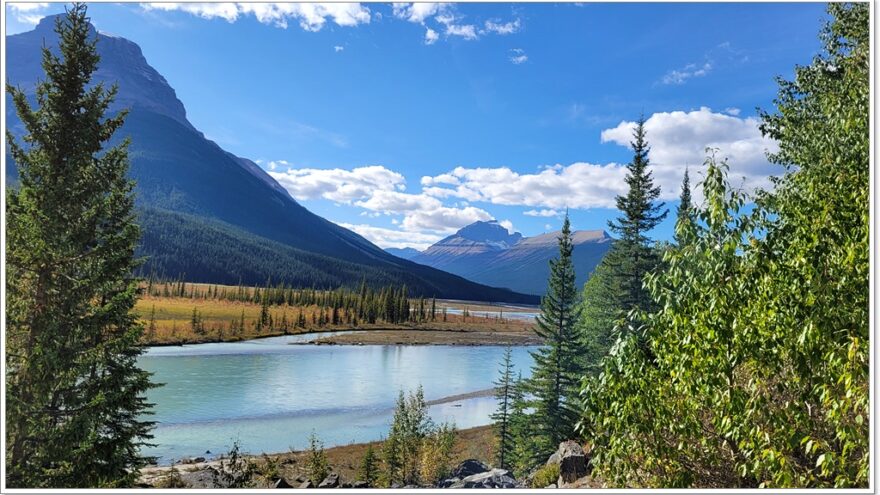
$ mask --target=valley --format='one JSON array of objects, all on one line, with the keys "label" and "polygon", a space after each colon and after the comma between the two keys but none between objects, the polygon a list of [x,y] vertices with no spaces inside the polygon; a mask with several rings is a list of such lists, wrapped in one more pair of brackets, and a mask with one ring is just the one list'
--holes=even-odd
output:
[{"label": "valley", "polygon": [[[279,336],[345,331],[346,334],[317,339],[317,344],[490,345],[535,345],[541,343],[533,331],[533,320],[538,308],[528,306],[517,306],[453,300],[435,300],[433,318],[429,313],[431,306],[425,307],[425,318],[399,322],[358,320],[352,312],[337,306],[335,321],[333,304],[265,304],[254,300],[254,291],[267,290],[251,287],[182,283],[157,283],[143,285],[144,298],[139,299],[135,309],[144,327],[142,344],[150,346],[194,344],[214,342],[233,342]],[[412,311],[418,311],[419,299],[411,299]],[[427,306],[431,300],[420,300]]]}]

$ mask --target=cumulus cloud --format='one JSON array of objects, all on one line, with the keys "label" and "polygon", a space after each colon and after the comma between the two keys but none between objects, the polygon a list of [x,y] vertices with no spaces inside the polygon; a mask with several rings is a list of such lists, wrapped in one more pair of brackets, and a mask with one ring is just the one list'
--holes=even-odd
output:
[{"label": "cumulus cloud", "polygon": [[14,16],[17,21],[24,24],[35,25],[46,15],[42,11],[50,5],[47,3],[5,3],[9,13]]},{"label": "cumulus cloud", "polygon": [[688,79],[706,76],[712,69],[712,63],[708,61],[700,65],[692,63],[685,66],[683,68],[671,70],[662,77],[661,82],[668,85],[680,85],[685,83]]},{"label": "cumulus cloud", "polygon": [[[570,207],[575,208],[614,207],[614,197],[625,190],[624,178],[627,171],[621,166],[613,163],[605,165],[578,162],[567,166],[555,165],[532,174],[516,172],[507,167],[487,168],[472,168],[458,167],[446,174],[432,178],[423,178],[424,193],[436,197],[456,197],[472,201],[480,201],[503,205],[560,208]],[[434,180],[444,176],[453,176],[458,182],[457,186],[443,187],[444,183]]]},{"label": "cumulus cloud", "polygon": [[[474,202],[542,208],[524,212],[530,216],[550,217],[550,211],[565,208],[615,208],[615,195],[626,193],[626,165],[613,163],[601,164],[580,162],[567,165],[556,164],[533,173],[519,173],[507,167],[485,168],[458,167],[449,172],[435,176],[422,178],[423,194],[438,198],[459,198]],[[719,157],[729,158],[731,182],[739,186],[738,179],[743,178],[741,185],[749,190],[770,186],[769,176],[778,170],[766,160],[766,153],[777,151],[776,143],[762,136],[755,118],[742,118],[714,112],[705,107],[698,110],[654,113],[646,122],[647,137],[651,148],[649,155],[655,180],[661,186],[663,200],[676,199],[685,168],[698,169],[705,159],[707,147],[719,149]],[[622,122],[617,126],[601,132],[601,141],[629,147],[635,122]]]},{"label": "cumulus cloud", "polygon": [[344,51],[344,46],[343,46],[338,45],[334,46],[334,51],[337,53]]},{"label": "cumulus cloud", "polygon": [[292,168],[282,172],[274,171],[270,161],[268,174],[290,193],[292,197],[299,200],[324,198],[335,202],[348,204],[368,198],[377,191],[393,191],[405,188],[405,179],[403,175],[379,165],[360,167],[349,170],[337,168],[332,169]]},{"label": "cumulus cloud", "polygon": [[394,229],[390,229],[363,224],[338,223],[338,225],[353,231],[359,234],[380,247],[385,248],[402,248],[411,247],[419,250],[423,250],[442,239],[442,235],[423,233],[408,232]]},{"label": "cumulus cloud", "polygon": [[545,209],[537,210],[533,209],[524,212],[524,215],[534,217],[555,217],[560,215],[559,211],[551,209]]},{"label": "cumulus cloud", "polygon": [[182,11],[207,19],[222,18],[229,22],[234,22],[242,17],[253,15],[259,22],[283,28],[288,28],[288,21],[297,21],[302,29],[309,31],[319,31],[329,19],[339,26],[353,26],[370,22],[371,16],[370,9],[358,3],[148,3],[143,5],[147,10]]},{"label": "cumulus cloud", "polygon": [[510,52],[509,59],[513,64],[518,65],[524,63],[528,60],[528,56],[525,54],[524,50],[518,48],[514,48],[509,51]]},{"label": "cumulus cloud", "polygon": [[400,225],[404,230],[413,232],[428,231],[451,233],[465,226],[480,220],[486,221],[493,218],[489,213],[482,209],[471,206],[457,207],[444,206],[440,200],[426,194],[412,194],[399,191],[387,190],[376,190],[369,198],[354,203],[359,207],[389,215],[403,215],[403,219]]},{"label": "cumulus cloud", "polygon": [[502,226],[507,230],[509,234],[514,234],[515,232],[514,226],[510,220],[504,220],[497,223]]},{"label": "cumulus cloud", "polygon": [[[780,171],[767,161],[766,153],[778,151],[778,146],[774,141],[761,135],[758,118],[743,118],[714,112],[705,106],[689,112],[679,111],[655,113],[644,123],[650,148],[649,157],[652,163],[655,177],[661,186],[665,198],[672,199],[677,196],[681,178],[686,167],[694,168],[705,161],[707,147],[720,150],[719,157],[729,158],[731,182],[744,177],[743,187],[750,190],[759,187],[770,187],[769,176]],[[621,122],[618,126],[602,131],[601,142],[611,142],[628,147],[635,126],[635,122]]]},{"label": "cumulus cloud", "polygon": [[734,107],[727,107],[729,108],[725,108],[724,112],[730,115],[734,116],[738,116],[741,112],[742,111],[738,108]]}]

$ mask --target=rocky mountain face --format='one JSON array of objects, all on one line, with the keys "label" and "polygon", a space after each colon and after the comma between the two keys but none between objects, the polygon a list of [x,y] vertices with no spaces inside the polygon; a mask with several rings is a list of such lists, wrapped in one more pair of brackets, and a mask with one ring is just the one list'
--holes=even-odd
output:
[{"label": "rocky mountain face", "polygon": [[[496,222],[477,222],[436,243],[410,260],[457,274],[477,282],[530,294],[543,295],[546,291],[549,274],[549,261],[558,255],[558,231],[527,238],[518,233],[509,234],[506,229]],[[574,251],[573,258],[578,285],[583,285],[614,241],[605,231],[598,230],[573,231]]]},{"label": "rocky mountain face", "polygon": [[[353,264],[362,267],[363,274],[350,282],[355,285],[364,277],[381,272],[383,282],[405,283],[413,292],[431,296],[486,300],[534,302],[534,298],[486,287],[432,268],[412,263],[387,253],[357,234],[315,215],[299,204],[275,181],[252,161],[233,155],[205,137],[187,120],[185,107],[165,78],[150,66],[136,43],[119,37],[96,32],[100,63],[92,83],[118,84],[118,94],[111,112],[129,108],[125,124],[114,136],[114,143],[126,137],[130,138],[131,177],[136,181],[136,204],[146,212],[165,211],[179,214],[161,217],[174,219],[173,230],[156,222],[145,222],[152,228],[163,228],[144,237],[164,240],[152,243],[145,254],[164,260],[161,268],[148,261],[145,269],[170,278],[184,276],[191,281],[218,282],[200,268],[194,246],[199,244],[197,237],[227,240],[222,251],[231,258],[224,261],[229,277],[247,283],[284,282],[271,276],[282,268],[301,261],[298,253],[305,252],[344,262],[349,275]],[[53,31],[56,15],[43,19],[34,30],[6,37],[8,82],[23,89],[34,103],[36,82],[45,78],[41,63],[41,47],[57,50],[57,34]],[[293,249],[275,253],[247,280],[235,271],[253,256],[252,240],[264,247],[278,243]],[[6,122],[13,134],[19,136],[25,131],[7,94]],[[333,263],[326,260],[314,281],[340,279]],[[8,158],[6,173],[11,184],[18,178],[15,164]],[[162,267],[173,267],[174,273],[163,272]]]}]

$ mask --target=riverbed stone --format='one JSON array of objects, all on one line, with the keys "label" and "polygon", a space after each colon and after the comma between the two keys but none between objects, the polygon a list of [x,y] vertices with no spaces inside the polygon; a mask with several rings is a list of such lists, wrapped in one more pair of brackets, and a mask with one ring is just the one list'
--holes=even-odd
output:
[{"label": "riverbed stone", "polygon": [[300,484],[298,488],[303,489],[315,488],[314,487],[314,486],[310,480],[306,480]]},{"label": "riverbed stone", "polygon": [[335,488],[339,487],[339,475],[336,473],[330,473],[318,486],[318,488]]}]

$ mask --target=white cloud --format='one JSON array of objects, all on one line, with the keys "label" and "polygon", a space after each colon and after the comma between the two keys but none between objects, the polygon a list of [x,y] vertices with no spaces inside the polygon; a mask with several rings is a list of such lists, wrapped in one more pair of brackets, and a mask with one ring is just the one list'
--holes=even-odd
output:
[{"label": "white cloud", "polygon": [[423,250],[442,239],[442,235],[432,234],[407,232],[394,229],[389,229],[363,224],[338,223],[338,225],[353,231],[361,235],[380,247],[385,248],[402,248],[411,247],[419,250]]},{"label": "white cloud", "polygon": [[524,215],[534,217],[555,217],[560,215],[559,211],[551,209],[546,209],[536,210],[532,209],[524,212]]},{"label": "white cloud", "polygon": [[321,198],[347,204],[368,198],[377,191],[394,191],[405,187],[405,177],[380,165],[360,167],[350,170],[338,169],[291,168],[283,172],[274,172],[270,163],[270,169],[269,174],[296,199],[300,200]]},{"label": "white cloud", "polygon": [[701,65],[691,63],[680,69],[671,70],[664,75],[660,81],[664,84],[670,84],[679,85],[683,84],[689,79],[696,77],[702,77],[708,74],[712,69],[712,63],[709,60]]},{"label": "white cloud", "polygon": [[502,226],[507,230],[509,234],[514,234],[515,232],[514,226],[510,220],[504,220],[497,223]]},{"label": "white cloud", "polygon": [[46,15],[42,11],[50,5],[47,3],[5,3],[6,6],[17,21],[24,24],[35,25]]},{"label": "white cloud", "polygon": [[485,33],[493,33],[501,35],[507,35],[515,33],[521,28],[521,20],[518,18],[513,21],[502,23],[489,20],[485,22]]},{"label": "white cloud", "polygon": [[435,197],[457,197],[472,201],[482,201],[494,204],[554,208],[570,207],[575,208],[614,207],[614,196],[624,191],[626,186],[623,180],[627,171],[621,166],[616,164],[601,165],[586,163],[575,163],[567,166],[555,165],[533,174],[521,174],[507,167],[489,168],[472,168],[458,167],[446,174],[427,180],[423,180],[423,184],[436,184],[437,177],[452,176],[460,182],[452,187],[425,187],[422,192]]},{"label": "white cloud", "polygon": [[734,107],[727,107],[729,108],[725,108],[724,112],[730,115],[734,116],[738,116],[741,112],[742,111],[738,108]]},{"label": "white cloud", "polygon": [[510,49],[510,54],[509,59],[513,64],[518,65],[522,64],[528,60],[528,56],[525,54],[524,50],[518,48]]},{"label": "white cloud", "polygon": [[460,18],[450,13],[439,15],[435,18],[437,21],[445,26],[445,33],[447,37],[454,36],[460,37],[469,40],[476,40],[478,37],[476,25],[470,24],[458,24]]},{"label": "white cloud", "polygon": [[414,232],[427,231],[450,233],[460,228],[479,220],[489,220],[493,218],[489,213],[482,209],[470,206],[460,207],[445,207],[439,199],[425,194],[411,194],[399,191],[387,190],[376,190],[370,197],[355,203],[359,207],[389,215],[403,215],[403,219],[400,225],[405,230]]},{"label": "white cloud", "polygon": [[415,23],[424,23],[426,19],[447,10],[450,4],[446,3],[393,3],[393,14],[395,17]]},{"label": "white cloud", "polygon": [[289,20],[297,21],[302,29],[309,31],[320,31],[328,19],[340,26],[353,26],[370,22],[371,16],[370,9],[358,3],[148,3],[143,6],[149,10],[162,10],[167,11],[180,10],[206,19],[221,18],[233,23],[241,17],[252,15],[261,23],[287,28]]},{"label": "white cloud", "polygon": [[439,34],[434,30],[430,28],[427,28],[425,34],[425,39],[424,41],[426,45],[431,45],[435,43],[439,38]]},{"label": "white cloud", "polygon": [[338,45],[334,46],[334,51],[337,53],[344,51],[344,46],[343,46]]},{"label": "white cloud", "polygon": [[[778,168],[767,161],[766,152],[775,152],[778,148],[774,141],[763,136],[758,127],[760,122],[754,117],[744,118],[713,112],[707,106],[690,112],[679,111],[655,113],[644,123],[650,148],[649,156],[657,183],[662,187],[664,199],[677,198],[681,178],[685,167],[698,168],[705,160],[707,147],[720,149],[719,157],[728,157],[730,167],[730,180],[737,186],[739,178],[746,178],[742,185],[751,190],[757,187],[770,187],[769,175],[780,172]],[[618,126],[602,131],[601,140],[627,146],[632,139],[633,122],[621,122]]]},{"label": "white cloud", "polygon": [[[538,207],[523,213],[530,216],[549,217],[552,211],[564,208],[615,208],[615,195],[626,193],[626,166],[614,163],[598,164],[579,162],[565,166],[560,164],[544,168],[536,173],[519,173],[507,167],[487,168],[458,167],[449,172],[432,177],[422,177],[423,194],[438,198],[460,198],[473,202],[478,201],[501,205]],[[719,157],[729,158],[731,181],[738,186],[740,178],[744,177],[743,186],[749,190],[759,187],[770,187],[769,176],[779,170],[767,162],[765,153],[776,151],[776,143],[762,136],[755,118],[741,118],[712,111],[706,107],[690,112],[665,112],[653,114],[646,122],[647,137],[651,150],[649,155],[656,183],[661,186],[663,200],[676,199],[685,167],[698,168],[705,160],[707,147],[720,149]],[[633,122],[622,122],[618,126],[601,132],[602,141],[628,146],[632,138]]]}]

